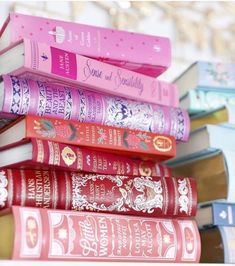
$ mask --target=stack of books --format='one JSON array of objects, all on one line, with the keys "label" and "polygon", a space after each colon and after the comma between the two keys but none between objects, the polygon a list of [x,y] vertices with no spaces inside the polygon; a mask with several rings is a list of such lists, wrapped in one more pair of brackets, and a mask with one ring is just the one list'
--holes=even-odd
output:
[{"label": "stack of books", "polygon": [[234,92],[235,84],[235,78],[234,74],[235,70],[235,65],[232,63],[221,63],[202,61],[197,61],[188,68],[177,78],[174,81],[178,86],[180,88],[179,92],[180,100],[180,106],[188,110],[191,115],[200,113],[201,112],[213,111],[217,108],[220,108],[227,104],[234,106],[235,102],[235,96]]},{"label": "stack of books", "polygon": [[176,142],[187,141],[189,133],[189,117],[187,111],[179,107],[177,86],[154,78],[169,68],[171,58],[169,38],[151,36],[60,21],[11,13],[1,31],[0,42],[0,74],[2,78],[0,85],[0,110],[3,121],[0,136],[0,236],[0,259],[62,260],[130,261],[169,262],[198,262],[200,255],[200,240],[197,226],[192,217],[196,214],[197,202],[196,182],[193,178],[181,177],[173,177],[169,169],[161,163],[175,156]]},{"label": "stack of books", "polygon": [[174,175],[194,176],[197,181],[198,198],[199,206],[196,218],[200,231],[202,242],[202,249],[201,262],[215,262],[235,263],[235,249],[233,244],[235,240],[235,195],[234,191],[235,185],[235,168],[234,164],[235,160],[235,107],[234,103],[235,91],[235,65],[231,63],[227,64],[198,61],[191,66],[174,81],[179,87],[181,98],[180,105],[189,111],[191,122],[191,131],[189,141],[184,144],[180,143],[177,147],[177,156],[168,162],[172,169]]}]

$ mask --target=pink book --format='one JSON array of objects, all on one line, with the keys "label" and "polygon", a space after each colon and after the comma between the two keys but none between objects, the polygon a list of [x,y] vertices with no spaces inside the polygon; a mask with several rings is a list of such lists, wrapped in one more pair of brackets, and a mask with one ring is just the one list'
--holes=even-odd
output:
[{"label": "pink book", "polygon": [[141,130],[161,134],[169,135],[175,137],[177,141],[187,141],[190,129],[190,120],[187,111],[177,107],[162,106],[138,101],[130,100],[124,98],[101,94],[75,87],[62,86],[58,84],[46,83],[33,80],[15,77],[16,76],[3,75],[3,80],[0,84],[0,91],[2,91],[2,95],[0,98],[0,103],[1,111],[18,115],[29,114],[71,120],[77,120],[81,122],[85,122],[118,127]]},{"label": "pink book", "polygon": [[160,37],[143,34],[86,25],[70,22],[19,14],[17,13],[11,13],[0,31],[1,40],[0,41],[0,53],[10,46],[18,42],[24,38],[28,38],[40,42],[46,43],[52,46],[89,57],[124,68],[128,69],[154,77],[158,76],[170,66],[171,60],[171,53],[170,40],[165,37]]},{"label": "pink book", "polygon": [[19,207],[13,206],[10,212],[1,213],[7,215],[1,217],[1,242],[12,243],[6,247],[2,244],[2,252],[5,258],[11,258],[17,260],[38,260],[97,261],[142,262],[183,262],[188,263],[199,262],[201,246],[199,234],[196,222],[192,220],[169,219],[153,218],[145,218],[137,216],[128,216],[113,214],[109,214],[55,210],[35,208]]},{"label": "pink book", "polygon": [[[178,91],[176,85],[157,80],[151,77],[118,67],[86,57],[50,46],[46,44],[32,41],[28,39],[24,39],[24,41],[2,54],[0,61],[0,74],[11,74],[43,81],[48,81],[56,83],[71,84],[80,86],[86,89],[109,94],[116,95],[145,102],[152,103],[177,107],[179,103],[178,96]],[[7,61],[13,61],[13,56],[15,60],[13,64],[8,64]]]}]

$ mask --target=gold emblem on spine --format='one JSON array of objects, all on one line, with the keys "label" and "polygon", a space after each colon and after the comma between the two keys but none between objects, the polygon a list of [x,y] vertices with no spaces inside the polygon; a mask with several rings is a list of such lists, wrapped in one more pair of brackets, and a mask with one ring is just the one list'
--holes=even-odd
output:
[{"label": "gold emblem on spine", "polygon": [[151,168],[147,166],[148,165],[144,162],[141,162],[139,166],[139,172],[141,176],[151,176],[152,172]]},{"label": "gold emblem on spine", "polygon": [[62,158],[66,165],[70,166],[71,165],[76,161],[76,155],[72,149],[68,147],[64,147],[66,148],[63,148],[62,153],[61,151]]},{"label": "gold emblem on spine", "polygon": [[156,150],[163,152],[166,152],[171,150],[172,148],[172,140],[169,138],[165,136],[157,136],[153,138],[153,144]]}]

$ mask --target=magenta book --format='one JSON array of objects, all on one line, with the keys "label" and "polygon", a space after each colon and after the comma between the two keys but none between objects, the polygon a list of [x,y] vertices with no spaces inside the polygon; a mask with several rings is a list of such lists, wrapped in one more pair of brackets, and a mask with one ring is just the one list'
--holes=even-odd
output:
[{"label": "magenta book", "polygon": [[[1,40],[0,41],[0,50],[4,50],[10,46],[18,42],[24,38],[28,38],[32,40],[42,42],[58,48],[73,52],[124,68],[128,69],[154,77],[158,76],[170,66],[171,60],[171,50],[170,41],[168,38],[124,31],[117,30],[94,26],[90,26],[76,23],[57,20],[14,13],[11,13],[0,31]],[[3,44],[5,38],[7,39]]]},{"label": "magenta book", "polygon": [[185,220],[153,218],[148,218],[110,214],[56,210],[33,208],[19,207],[13,206],[9,213],[1,217],[2,224],[0,233],[5,232],[0,240],[12,243],[11,249],[7,251],[7,257],[18,260],[46,260],[109,261],[132,262],[199,262],[201,246],[199,234],[196,222],[192,220]]},{"label": "magenta book", "polygon": [[[22,63],[12,64],[8,68],[1,67],[0,74],[11,74],[23,77],[29,77],[36,80],[47,81],[55,83],[69,84],[83,87],[83,88],[97,92],[105,93],[156,104],[166,105],[175,107],[179,105],[178,94],[178,90],[176,85],[157,80],[151,77],[125,69],[105,63],[64,50],[28,39],[24,39],[24,41],[1,55],[9,54],[16,49],[19,53],[15,57]],[[8,62],[2,61],[3,65]],[[19,52],[22,48],[24,52]]]},{"label": "magenta book", "polygon": [[106,95],[85,90],[61,85],[41,82],[27,79],[19,78],[14,76],[4,75],[3,82],[0,82],[0,87],[3,87],[2,111],[18,115],[27,114],[50,117],[61,119],[76,120],[83,122],[93,123],[110,126],[140,130],[161,134],[170,135],[174,137],[179,141],[185,141],[188,139],[190,124],[188,113],[184,109],[141,102],[113,96]]}]

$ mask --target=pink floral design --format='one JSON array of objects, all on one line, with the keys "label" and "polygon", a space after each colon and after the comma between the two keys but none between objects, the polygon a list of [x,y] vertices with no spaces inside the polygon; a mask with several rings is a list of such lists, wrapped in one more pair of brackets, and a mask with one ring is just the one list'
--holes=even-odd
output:
[{"label": "pink floral design", "polygon": [[66,125],[55,125],[54,127],[56,134],[57,137],[60,137],[64,139],[69,139],[73,132],[72,131],[70,127]]},{"label": "pink floral design", "polygon": [[135,147],[137,148],[140,144],[141,140],[136,135],[130,134],[129,134],[126,139],[127,143],[128,141],[129,146]]},{"label": "pink floral design", "polygon": [[99,138],[98,139],[98,143],[104,144],[107,138],[107,136],[104,130],[105,129],[99,128],[101,129],[98,129]]},{"label": "pink floral design", "polygon": [[44,137],[54,138],[59,137],[60,137],[63,139],[69,140],[73,140],[76,138],[77,134],[77,129],[71,124],[65,125],[55,122],[54,124],[50,121],[45,119],[41,119],[37,121],[35,119],[34,124],[35,122],[35,127],[34,127],[37,133],[38,134]]},{"label": "pink floral design", "polygon": [[137,134],[136,135],[134,134],[127,134],[129,133],[125,131],[123,137],[124,145],[125,145],[130,148],[136,149],[139,148],[144,150],[148,150],[148,146],[145,141],[145,139],[146,139],[147,142],[148,140],[146,138],[143,138],[142,140],[142,136]]}]

